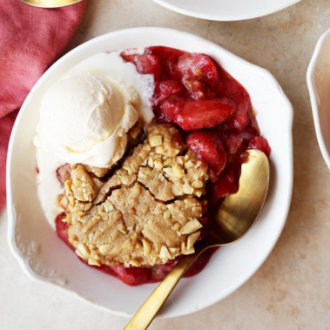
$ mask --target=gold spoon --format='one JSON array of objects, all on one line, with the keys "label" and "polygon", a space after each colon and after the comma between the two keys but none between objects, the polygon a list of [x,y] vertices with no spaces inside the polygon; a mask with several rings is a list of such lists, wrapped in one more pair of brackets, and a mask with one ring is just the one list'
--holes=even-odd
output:
[{"label": "gold spoon", "polygon": [[24,3],[28,5],[36,7],[49,8],[55,8],[62,7],[74,4],[79,2],[83,0],[20,0]]},{"label": "gold spoon", "polygon": [[178,263],[151,294],[125,327],[126,330],[142,330],[148,327],[176,285],[184,274],[197,258],[208,248],[223,246],[238,240],[249,230],[263,207],[267,194],[269,182],[269,163],[267,158],[264,153],[256,150],[248,150],[248,160],[242,166],[238,192],[225,198],[218,209],[215,219],[208,224],[206,238],[202,241],[195,254],[184,257]]}]

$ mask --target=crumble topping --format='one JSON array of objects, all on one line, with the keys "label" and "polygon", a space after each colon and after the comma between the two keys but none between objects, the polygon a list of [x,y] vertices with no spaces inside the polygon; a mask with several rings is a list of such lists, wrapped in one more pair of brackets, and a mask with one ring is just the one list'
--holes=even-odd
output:
[{"label": "crumble topping", "polygon": [[[137,145],[118,168],[112,173],[103,169],[92,168],[79,164],[71,165],[71,174],[64,184],[64,193],[58,196],[58,203],[66,213],[64,221],[69,224],[68,232],[69,240],[76,250],[77,254],[91,265],[99,266],[103,264],[112,266],[120,264],[136,266],[151,266],[165,263],[181,255],[194,253],[194,245],[200,236],[202,225],[199,220],[203,214],[203,202],[199,199],[205,192],[205,184],[208,179],[207,166],[190,152],[182,141],[181,134],[174,126],[167,124],[153,125],[148,125],[146,138],[143,143]],[[135,134],[137,142],[139,134]]]}]

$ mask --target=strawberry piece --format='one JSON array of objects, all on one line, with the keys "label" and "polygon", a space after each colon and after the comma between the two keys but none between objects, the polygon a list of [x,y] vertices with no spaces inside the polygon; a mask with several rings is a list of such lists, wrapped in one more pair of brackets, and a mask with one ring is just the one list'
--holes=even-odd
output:
[{"label": "strawberry piece", "polygon": [[234,114],[228,121],[227,125],[229,129],[235,130],[240,132],[244,130],[248,125],[250,121],[250,111],[248,106],[244,105],[241,103],[238,108],[236,112]]},{"label": "strawberry piece", "polygon": [[204,54],[196,53],[186,53],[180,57],[177,65],[179,70],[184,78],[196,79],[200,80],[209,81],[218,81],[218,72],[216,67],[212,59],[208,56]]},{"label": "strawberry piece", "polygon": [[68,237],[68,232],[67,234],[68,228],[68,224],[69,223],[61,221],[66,217],[66,214],[64,212],[56,216],[55,221],[56,231],[59,238],[69,247],[73,250],[75,250],[74,249],[71,243],[69,242]]},{"label": "strawberry piece", "polygon": [[157,105],[169,97],[176,94],[180,93],[181,89],[182,89],[181,85],[177,82],[173,80],[163,80],[156,84],[155,92],[153,98],[154,104]]},{"label": "strawberry piece", "polygon": [[199,257],[197,259],[187,271],[185,274],[185,277],[189,277],[193,276],[197,274],[206,266],[210,259],[213,254],[218,248],[212,248],[207,250]]},{"label": "strawberry piece", "polygon": [[181,111],[178,111],[177,115],[175,116],[174,120],[182,129],[187,130],[192,130],[206,128],[212,128],[218,125],[228,118],[232,115],[235,109],[234,103],[227,99],[214,99],[210,100],[201,100],[195,101],[191,100],[187,100],[184,104]]},{"label": "strawberry piece", "polygon": [[187,53],[179,57],[177,66],[178,70],[182,77],[182,82],[189,94],[193,99],[197,100],[205,98],[205,91],[204,82],[216,82],[218,79],[218,72],[216,67],[212,59],[208,56],[203,54],[197,53]]},{"label": "strawberry piece", "polygon": [[125,61],[135,64],[137,71],[141,74],[152,74],[156,77],[160,76],[162,72],[162,68],[157,56],[156,56],[149,54],[132,54],[123,52],[122,51],[121,56]]},{"label": "strawberry piece", "polygon": [[258,136],[256,136],[252,138],[251,139],[249,142],[248,148],[253,149],[257,149],[263,152],[269,157],[271,152],[271,149],[267,141],[267,140],[262,137]]},{"label": "strawberry piece", "polygon": [[151,269],[151,279],[150,277],[151,282],[156,282],[160,281],[165,278],[165,277],[171,270],[175,265],[178,262],[175,260],[171,261],[170,261],[165,264],[153,266]]},{"label": "strawberry piece", "polygon": [[244,140],[243,134],[231,134],[227,135],[224,135],[222,139],[222,141],[227,150],[229,154],[236,154],[241,146]]},{"label": "strawberry piece", "polygon": [[168,122],[175,121],[176,117],[183,107],[184,106],[185,100],[179,97],[175,96],[169,98],[162,103],[160,107],[160,119],[164,120]]},{"label": "strawberry piece", "polygon": [[166,75],[166,76],[171,78],[172,79],[179,81],[181,80],[181,75],[177,67],[178,60],[181,55],[185,54],[185,52],[177,49],[167,47],[159,46],[154,46],[146,49],[146,53],[152,55],[157,56],[159,60],[162,65],[163,71]]},{"label": "strawberry piece", "polygon": [[102,270],[105,272],[108,272],[106,268],[109,268],[110,272],[110,274],[114,272],[118,278],[119,278],[125,283],[129,285],[137,285],[142,284],[148,282],[148,281],[150,277],[150,269],[141,267],[127,267],[127,268],[123,266],[109,267],[104,266]]},{"label": "strawberry piece", "polygon": [[186,54],[186,52],[175,48],[160,46],[151,46],[146,49],[146,53],[149,54],[155,55],[156,56],[160,59],[161,63],[165,63],[171,61],[171,59],[175,58],[179,59],[178,58],[184,54]]},{"label": "strawberry piece", "polygon": [[188,137],[187,142],[191,150],[196,153],[197,157],[201,159],[207,163],[216,176],[217,176],[221,173],[225,166],[227,161],[227,157],[226,153],[218,136],[215,132],[204,131],[192,132]]},{"label": "strawberry piece", "polygon": [[190,80],[190,79],[183,78],[182,81],[182,82],[192,99],[197,100],[203,99],[205,98],[205,94],[204,85],[201,81],[194,79]]},{"label": "strawberry piece", "polygon": [[67,179],[68,181],[71,177],[71,168],[69,164],[67,163],[64,164],[60,166],[56,169],[56,176],[58,180],[61,183],[62,187]]},{"label": "strawberry piece", "polygon": [[215,84],[213,86],[217,93],[217,95],[221,95],[234,101],[236,105],[236,110],[232,117],[228,119],[226,125],[229,130],[243,131],[247,127],[251,121],[251,117],[253,117],[250,97],[248,93],[242,85],[232,78],[230,74],[224,70],[221,66],[217,65],[219,73],[219,81]]},{"label": "strawberry piece", "polygon": [[235,194],[238,190],[238,183],[239,173],[233,168],[229,168],[224,171],[221,175],[216,182],[213,183],[212,188],[212,195],[213,203],[216,204],[222,198],[230,194]]},{"label": "strawberry piece", "polygon": [[205,216],[205,217],[200,218],[199,221],[202,225],[205,225],[207,223],[208,219],[209,218]]}]

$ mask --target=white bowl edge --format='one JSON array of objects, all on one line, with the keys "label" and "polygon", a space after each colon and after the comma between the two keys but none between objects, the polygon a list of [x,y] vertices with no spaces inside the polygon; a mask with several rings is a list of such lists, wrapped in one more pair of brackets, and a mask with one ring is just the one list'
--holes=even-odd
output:
[{"label": "white bowl edge", "polygon": [[303,0],[290,0],[289,4],[284,4],[274,10],[265,10],[265,9],[257,11],[252,15],[247,15],[243,13],[240,15],[232,15],[210,14],[198,13],[194,11],[188,10],[174,5],[165,0],[153,0],[154,2],[163,7],[174,12],[176,12],[183,15],[201,19],[209,20],[214,21],[236,21],[247,20],[261,17],[269,15],[277,12],[294,5]]},{"label": "white bowl edge", "polygon": [[321,50],[324,42],[326,38],[330,37],[330,28],[323,33],[317,42],[311,59],[307,70],[306,77],[307,84],[310,97],[311,104],[314,122],[314,125],[318,143],[323,157],[330,171],[330,152],[326,147],[321,129],[318,110],[318,103],[317,98],[318,98],[315,85],[314,77],[314,73]]},{"label": "white bowl edge", "polygon": [[[12,136],[15,136],[18,121],[22,114],[23,113],[19,113],[13,129],[9,144],[7,160],[7,172],[6,176],[7,184],[7,199],[9,224],[8,229],[8,239],[10,247],[13,253],[21,266],[29,277],[35,279],[45,282],[54,284],[60,287],[67,292],[69,291],[75,295],[80,297],[85,301],[89,301],[77,293],[62,287],[62,286],[36,274],[30,267],[18,247],[15,240],[15,232],[16,218],[17,214],[14,214],[14,207],[12,199],[11,184],[11,170],[10,166],[13,150],[13,140]],[[289,195],[287,199],[287,203],[283,209],[286,216],[287,216],[289,210],[291,198],[293,180],[292,155],[292,133],[291,135],[293,114],[292,106],[279,85],[271,74],[266,70],[247,62],[217,45],[203,39],[184,32],[179,33],[184,34],[199,39],[222,49],[222,51],[242,62],[251,66],[269,79],[271,79],[276,86],[283,99],[286,99],[288,114],[288,133],[290,160],[291,167],[288,171],[291,173],[290,182],[288,182],[288,188]],[[235,290],[248,280],[256,271],[266,259],[271,252],[279,237],[285,224],[284,220],[282,225],[274,236],[274,239],[272,245],[264,259],[260,263],[256,265],[253,271],[247,276],[243,276],[240,282],[235,284],[235,288],[229,288],[227,292],[223,295],[221,299],[224,298]],[[130,316],[130,314],[114,310],[92,303],[103,310],[109,311],[117,315],[124,316]],[[177,313],[173,312],[163,315],[163,317],[172,317],[184,315],[193,312],[193,310],[185,313]],[[80,50],[80,46],[70,52],[58,61],[59,63],[68,56]],[[31,92],[32,92],[43,82],[43,78],[36,83]],[[138,28],[129,30],[146,30],[145,32],[151,29],[155,30],[156,28]],[[200,309],[207,307],[218,301],[216,298],[215,301],[211,301]],[[171,32],[178,32],[177,30],[167,29],[160,28],[162,31],[167,30]],[[101,36],[90,41],[87,43],[92,43],[97,39],[104,37],[105,36]],[[121,33],[126,30],[120,30],[112,33]],[[31,94],[28,95],[27,101]],[[46,73],[49,72],[50,68]]]}]

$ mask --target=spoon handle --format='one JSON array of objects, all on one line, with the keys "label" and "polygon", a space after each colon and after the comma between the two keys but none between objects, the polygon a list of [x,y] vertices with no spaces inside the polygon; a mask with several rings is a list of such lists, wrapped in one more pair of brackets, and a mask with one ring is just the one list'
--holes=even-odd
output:
[{"label": "spoon handle", "polygon": [[140,330],[147,329],[151,322],[167,299],[174,288],[184,274],[192,264],[198,256],[200,254],[196,254],[183,257],[178,263],[171,271],[155,289],[140,308],[131,319],[128,323],[124,329],[127,330]]}]

